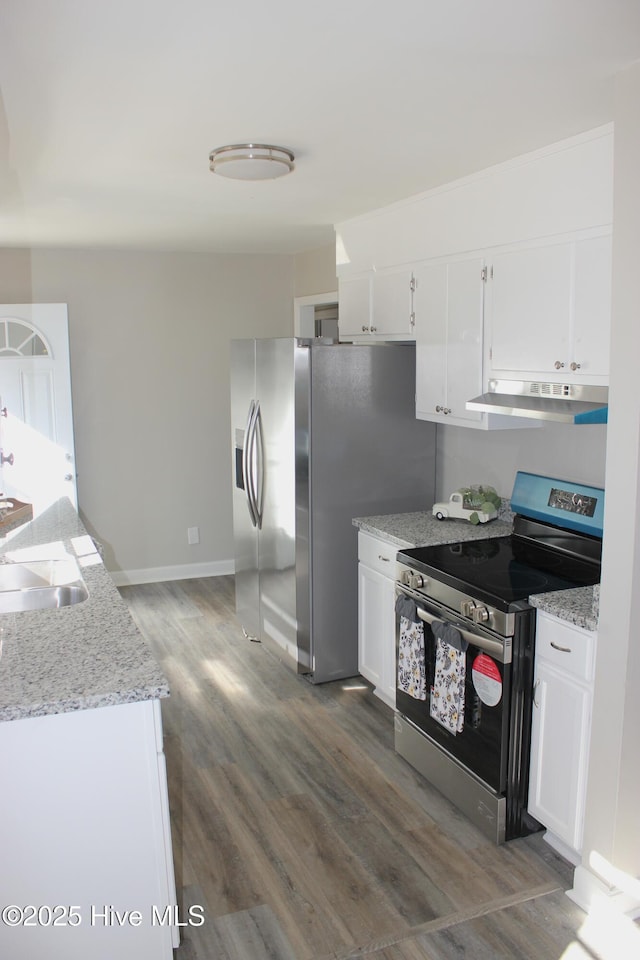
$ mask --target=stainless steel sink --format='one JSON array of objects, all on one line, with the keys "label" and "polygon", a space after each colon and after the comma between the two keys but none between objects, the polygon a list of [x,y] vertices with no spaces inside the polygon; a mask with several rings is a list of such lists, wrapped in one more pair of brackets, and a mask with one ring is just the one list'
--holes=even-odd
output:
[{"label": "stainless steel sink", "polygon": [[86,600],[89,594],[77,564],[73,558],[60,559],[0,564],[0,614],[66,607]]}]

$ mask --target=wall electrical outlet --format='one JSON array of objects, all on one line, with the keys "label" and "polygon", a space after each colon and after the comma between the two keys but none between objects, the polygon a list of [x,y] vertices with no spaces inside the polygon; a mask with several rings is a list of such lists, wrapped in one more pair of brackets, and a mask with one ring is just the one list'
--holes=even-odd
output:
[{"label": "wall electrical outlet", "polygon": [[200,540],[199,527],[195,526],[187,529],[188,544],[192,545],[199,544]]}]

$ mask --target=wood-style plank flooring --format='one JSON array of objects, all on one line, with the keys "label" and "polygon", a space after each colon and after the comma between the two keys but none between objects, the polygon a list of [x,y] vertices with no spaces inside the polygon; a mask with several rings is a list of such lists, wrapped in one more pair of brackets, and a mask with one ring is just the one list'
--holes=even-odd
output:
[{"label": "wood-style plank flooring", "polygon": [[184,929],[176,960],[337,960],[366,956],[380,960],[458,960],[552,960],[599,957],[580,943],[585,916],[562,892],[571,886],[571,870],[537,835],[495,847],[393,751],[393,716],[361,678],[316,686],[290,672],[260,644],[245,639],[235,618],[233,577],[221,577],[122,588],[122,595],[170,680],[171,697],[162,703],[178,896],[182,920],[192,904],[204,906],[205,924]]}]

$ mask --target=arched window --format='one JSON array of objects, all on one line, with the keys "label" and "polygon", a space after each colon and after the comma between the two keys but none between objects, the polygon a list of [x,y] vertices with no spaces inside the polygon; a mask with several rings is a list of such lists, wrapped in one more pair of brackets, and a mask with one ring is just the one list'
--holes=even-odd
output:
[{"label": "arched window", "polygon": [[12,356],[21,357],[50,357],[50,349],[41,335],[29,324],[23,321],[15,319],[1,319],[0,324],[0,357],[8,358]]}]

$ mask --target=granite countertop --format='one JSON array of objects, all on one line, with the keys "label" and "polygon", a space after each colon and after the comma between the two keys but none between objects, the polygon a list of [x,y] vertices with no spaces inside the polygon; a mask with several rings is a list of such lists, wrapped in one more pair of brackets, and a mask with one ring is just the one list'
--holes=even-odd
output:
[{"label": "granite countertop", "polygon": [[596,631],[598,627],[598,601],[597,594],[592,586],[588,586],[562,591],[557,591],[544,594],[530,596],[529,601],[531,605],[540,610],[551,614],[562,620],[569,622],[590,631]]},{"label": "granite countertop", "polygon": [[413,547],[469,541],[511,535],[513,522],[499,517],[486,523],[474,525],[465,520],[453,519],[437,520],[429,510],[407,513],[358,518],[353,518],[353,524],[364,532],[405,548],[408,545]]},{"label": "granite countertop", "polygon": [[88,599],[75,605],[58,609],[16,613],[0,657],[0,722],[166,697],[169,693],[168,683],[150,649],[137,628],[73,506],[67,499],[61,499],[0,545],[0,552],[11,557],[15,551],[30,551],[50,559],[67,552],[76,558],[89,593]]},{"label": "granite countertop", "polygon": [[[456,519],[438,520],[428,511],[423,511],[367,517],[354,518],[352,522],[361,531],[402,547],[412,547],[469,541],[509,535],[512,531],[512,514],[505,504],[496,519],[484,524],[472,525],[468,521]],[[598,587],[583,587],[532,596],[528,599],[532,606],[591,631],[597,630],[598,618]]]}]

